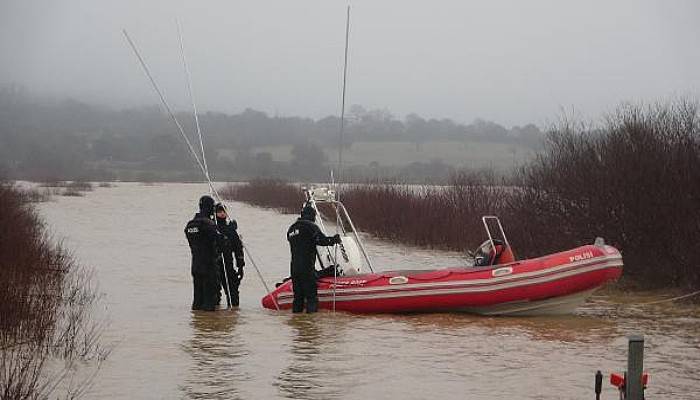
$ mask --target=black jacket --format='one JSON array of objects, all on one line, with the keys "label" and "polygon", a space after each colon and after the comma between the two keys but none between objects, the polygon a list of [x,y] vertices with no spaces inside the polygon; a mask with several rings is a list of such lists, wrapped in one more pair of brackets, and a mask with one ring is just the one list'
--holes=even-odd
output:
[{"label": "black jacket", "polygon": [[192,256],[192,274],[215,273],[217,259],[220,253],[220,250],[225,244],[224,236],[219,233],[215,222],[198,212],[187,224],[184,231],[189,244]]},{"label": "black jacket", "polygon": [[221,249],[223,254],[225,265],[229,268],[233,266],[233,261],[232,254],[236,261],[236,267],[241,268],[244,264],[244,255],[242,242],[237,232],[237,223],[235,220],[227,221],[224,219],[217,218],[217,222],[216,222],[219,232],[223,234],[225,238],[224,243],[225,241],[224,247]]},{"label": "black jacket", "polygon": [[336,243],[334,238],[326,236],[322,233],[319,227],[313,222],[299,218],[296,222],[291,225],[287,233],[287,238],[290,244],[291,256],[291,277],[310,277],[314,275],[317,246],[330,246]]}]

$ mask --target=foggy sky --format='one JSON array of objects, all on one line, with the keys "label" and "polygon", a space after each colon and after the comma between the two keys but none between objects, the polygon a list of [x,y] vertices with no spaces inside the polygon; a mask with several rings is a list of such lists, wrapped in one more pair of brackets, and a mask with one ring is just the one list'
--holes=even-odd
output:
[{"label": "foggy sky", "polygon": [[[387,108],[399,118],[413,111],[425,117],[448,118],[467,123],[479,116],[507,125],[530,123],[543,124],[556,118],[562,109],[573,110],[583,118],[596,118],[622,101],[654,100],[679,95],[700,96],[700,2],[692,1],[399,1],[351,1],[351,31],[347,103],[373,108]],[[190,1],[0,0],[0,86],[17,83],[37,94],[66,97],[120,107],[158,103],[120,31],[125,28],[135,40],[172,105],[181,110],[189,107],[174,18],[180,18],[198,107],[203,111],[239,112],[248,107],[280,115],[319,117],[339,114],[346,1]]]}]

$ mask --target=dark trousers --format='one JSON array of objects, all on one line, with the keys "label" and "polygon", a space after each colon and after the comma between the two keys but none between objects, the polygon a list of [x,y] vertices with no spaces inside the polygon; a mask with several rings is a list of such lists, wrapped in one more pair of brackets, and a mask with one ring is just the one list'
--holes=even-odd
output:
[{"label": "dark trousers", "polygon": [[[226,266],[226,274],[224,274],[224,270],[223,266],[220,266],[220,274],[219,279],[221,288],[223,288],[225,294],[228,298],[232,306],[239,306],[239,289],[240,281],[238,275],[232,266],[228,265],[230,266]],[[226,280],[226,276],[228,279],[228,286],[227,288]],[[228,287],[230,289],[231,293],[228,293]]]},{"label": "dark trousers", "polygon": [[199,310],[214,311],[217,303],[216,294],[219,290],[219,284],[216,275],[211,273],[193,273],[193,287],[194,291],[193,296],[192,310]]},{"label": "dark trousers", "polygon": [[317,312],[318,308],[317,285],[315,277],[311,276],[297,276],[292,278],[293,290],[294,296],[292,312],[297,313],[302,312],[304,308],[304,304],[306,303],[306,309],[307,313]]}]

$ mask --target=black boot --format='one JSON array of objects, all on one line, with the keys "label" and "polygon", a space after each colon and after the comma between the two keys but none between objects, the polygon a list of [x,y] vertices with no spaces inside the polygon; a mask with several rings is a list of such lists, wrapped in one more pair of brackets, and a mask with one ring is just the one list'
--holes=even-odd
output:
[{"label": "black boot", "polygon": [[294,299],[292,308],[292,312],[295,313],[299,313],[303,312],[304,307],[304,303],[303,299],[301,300]]},{"label": "black boot", "polygon": [[239,305],[239,292],[236,290],[232,290],[232,295],[230,301],[232,307],[238,307]]},{"label": "black boot", "polygon": [[318,311],[318,300],[316,299],[314,300],[307,300],[307,304],[306,311],[308,313],[314,313]]}]

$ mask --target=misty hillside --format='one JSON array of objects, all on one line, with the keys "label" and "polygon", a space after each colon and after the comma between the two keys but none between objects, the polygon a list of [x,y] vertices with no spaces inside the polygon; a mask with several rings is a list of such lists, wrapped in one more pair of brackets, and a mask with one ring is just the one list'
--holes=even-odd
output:
[{"label": "misty hillside", "polygon": [[[15,86],[0,90],[0,167],[5,175],[17,179],[47,180],[58,179],[119,180],[199,180],[200,176],[188,154],[184,142],[167,114],[155,107],[115,110],[74,101],[37,99]],[[466,126],[447,119],[424,119],[413,113],[401,121],[386,110],[367,110],[360,106],[352,106],[348,115],[344,140],[344,162],[348,175],[356,179],[383,177],[417,181],[446,176],[450,170],[492,168],[503,171],[530,157],[541,143],[542,133],[534,124],[508,129],[494,122],[477,120]],[[216,179],[231,180],[260,176],[294,179],[324,179],[337,161],[339,118],[330,116],[317,120],[308,118],[270,116],[263,112],[247,109],[239,114],[207,113],[200,116],[208,161]],[[191,113],[183,112],[176,116],[197,145]]]}]

